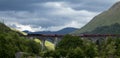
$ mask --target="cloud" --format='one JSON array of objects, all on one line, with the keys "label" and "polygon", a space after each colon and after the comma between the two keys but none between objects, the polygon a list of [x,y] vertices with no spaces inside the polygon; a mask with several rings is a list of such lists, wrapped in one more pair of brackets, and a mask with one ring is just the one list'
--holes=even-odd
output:
[{"label": "cloud", "polygon": [[[119,0],[110,0],[112,1],[106,0],[102,0],[104,1],[98,0],[94,0],[90,1],[86,0],[0,0],[0,10],[3,11],[27,11],[25,10],[29,11],[33,11],[37,9],[35,8],[38,6],[33,6],[33,4],[38,4],[38,3],[42,4],[40,3],[53,2],[63,2],[68,3],[68,6],[70,6],[75,9],[81,10],[82,9],[93,10],[98,11],[99,10],[100,11],[101,10],[105,10],[107,6],[108,7],[112,5],[111,4],[116,2],[117,1]],[[97,7],[97,9],[97,10],[94,9],[96,9],[95,7]],[[38,9],[40,7],[39,5]]]},{"label": "cloud", "polygon": [[[45,6],[42,6],[49,9],[49,11],[44,10],[44,14],[43,12],[42,15],[46,15],[48,17],[42,17],[40,13],[42,11],[36,11],[32,12],[26,11],[8,11],[10,12],[6,11],[8,12],[4,11],[4,12],[2,11],[0,15],[1,17],[4,16],[6,17],[5,20],[7,24],[8,25],[12,27],[13,27],[13,25],[17,26],[13,28],[15,28],[22,31],[24,30],[35,31],[46,31],[44,30],[56,31],[66,27],[72,27],[79,28],[81,27],[86,23],[92,19],[92,17],[93,17],[97,14],[99,14],[95,12],[91,12],[86,10],[79,10],[81,11],[75,10],[67,6],[63,6],[66,4],[62,2],[48,2],[44,4],[43,5]],[[13,22],[11,23],[9,25],[9,22]],[[18,24],[13,23],[15,22]]]},{"label": "cloud", "polygon": [[4,19],[6,24],[11,27],[15,28],[22,31],[24,30],[35,31],[46,31],[44,30],[56,31],[66,27],[71,27],[80,28],[90,21],[93,17],[101,12],[106,9],[110,7],[115,1],[111,1],[105,0],[106,1],[96,0],[89,1],[87,0],[58,0],[60,1],[56,0],[25,0],[10,0],[12,1],[6,0],[0,0],[0,17]]}]

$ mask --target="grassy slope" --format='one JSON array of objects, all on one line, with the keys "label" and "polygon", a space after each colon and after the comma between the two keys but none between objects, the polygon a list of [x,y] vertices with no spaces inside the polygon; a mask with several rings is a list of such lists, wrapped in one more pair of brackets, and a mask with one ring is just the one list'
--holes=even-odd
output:
[{"label": "grassy slope", "polygon": [[23,35],[27,35],[27,33],[17,30],[13,28],[10,28],[10,29]]},{"label": "grassy slope", "polygon": [[48,50],[55,50],[55,45],[49,41],[45,41],[45,45]]},{"label": "grassy slope", "polygon": [[[45,46],[48,50],[52,51],[50,50],[55,50],[55,48],[54,44],[49,41],[45,41]],[[40,40],[36,38],[35,41],[36,42],[41,44],[41,41]]]},{"label": "grassy slope", "polygon": [[77,34],[77,35],[81,33],[94,30],[96,27],[107,26],[117,23],[119,23],[120,25],[120,1],[118,6],[118,4],[116,5],[117,4],[113,5],[113,7],[109,9],[109,10],[102,13],[97,16],[96,16],[86,25],[79,30],[78,30],[74,32],[73,33],[73,34]]},{"label": "grassy slope", "polygon": [[0,28],[1,26],[0,31],[5,32],[15,32],[22,35],[27,35],[27,33],[22,32],[13,28],[11,28],[0,22]]}]

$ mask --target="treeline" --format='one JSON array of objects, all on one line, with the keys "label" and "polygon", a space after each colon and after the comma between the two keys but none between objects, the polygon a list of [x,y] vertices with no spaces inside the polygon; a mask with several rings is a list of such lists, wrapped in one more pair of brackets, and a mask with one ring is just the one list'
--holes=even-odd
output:
[{"label": "treeline", "polygon": [[0,58],[15,58],[15,53],[19,52],[23,52],[28,53],[32,55],[37,54],[39,53],[41,48],[40,49],[40,44],[37,43],[32,40],[27,39],[20,37],[16,34],[12,33],[3,33],[5,34],[0,34]]},{"label": "treeline", "polygon": [[15,31],[13,31],[8,27],[1,23],[0,24],[0,58],[15,58],[15,54],[18,52],[23,52],[27,55],[33,55],[31,56],[38,55],[41,50],[41,48],[40,44],[35,42],[32,40],[22,37],[18,36],[21,34]]},{"label": "treeline", "polygon": [[15,58],[15,53],[19,52],[23,52],[28,53],[29,56],[33,56],[37,55],[40,56],[44,58],[50,57],[55,58],[59,58],[63,57],[68,58],[120,58],[120,38],[104,38],[99,41],[95,42],[91,42],[93,41],[87,39],[74,36],[68,35],[67,35],[57,44],[56,48],[57,49],[53,51],[49,51],[47,50],[41,51],[41,47],[39,43],[37,43],[32,40],[21,37],[15,33],[11,32],[13,33],[4,33],[0,34],[0,58]]},{"label": "treeline", "polygon": [[120,58],[120,38],[111,38],[111,37],[100,39],[102,40],[95,42],[91,42],[93,41],[83,38],[85,39],[83,39],[79,37],[74,36],[66,35],[58,44],[56,47],[56,50],[54,51],[49,51],[43,52],[45,53],[41,56],[46,58],[47,57],[59,58],[63,57],[68,58]]}]

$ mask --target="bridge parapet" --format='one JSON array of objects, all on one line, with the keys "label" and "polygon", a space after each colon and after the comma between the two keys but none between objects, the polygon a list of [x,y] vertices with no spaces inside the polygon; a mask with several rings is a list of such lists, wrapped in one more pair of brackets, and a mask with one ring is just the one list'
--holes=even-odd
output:
[{"label": "bridge parapet", "polygon": [[[70,35],[73,36],[86,37],[120,37],[120,34],[83,34],[79,35]],[[64,37],[65,35],[52,34],[29,34],[26,36],[30,37],[29,36],[35,37],[33,36],[38,37]]]}]

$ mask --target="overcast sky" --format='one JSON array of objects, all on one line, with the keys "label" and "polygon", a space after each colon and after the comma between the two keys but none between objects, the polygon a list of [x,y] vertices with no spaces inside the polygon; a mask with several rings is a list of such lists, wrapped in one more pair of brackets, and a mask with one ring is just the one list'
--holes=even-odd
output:
[{"label": "overcast sky", "polygon": [[56,31],[66,27],[71,27],[80,28],[90,21],[93,17],[102,12],[106,10],[111,7],[114,3],[118,1],[119,0],[0,0],[0,20],[1,22],[3,18],[4,20],[6,25],[11,26],[9,27],[15,28],[22,31],[24,30],[35,31]]}]

